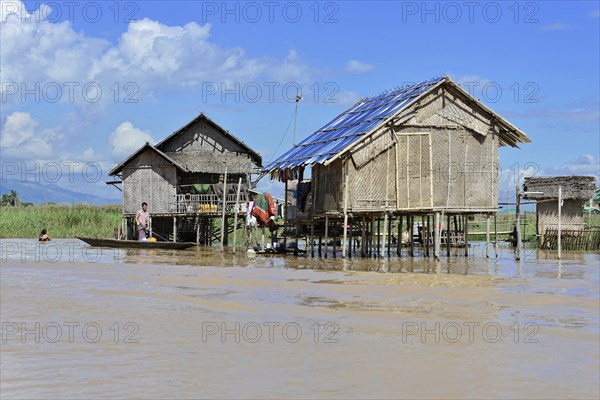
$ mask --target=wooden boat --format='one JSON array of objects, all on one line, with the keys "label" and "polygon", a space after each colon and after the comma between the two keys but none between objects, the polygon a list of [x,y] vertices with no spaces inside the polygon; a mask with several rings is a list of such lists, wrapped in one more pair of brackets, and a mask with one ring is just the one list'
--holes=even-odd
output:
[{"label": "wooden boat", "polygon": [[190,242],[169,242],[165,241],[161,242],[157,241],[156,242],[132,240],[106,239],[104,238],[80,237],[76,237],[91,246],[98,247],[125,248],[149,248],[156,249],[154,248],[169,249],[185,249],[196,245],[196,243]]}]

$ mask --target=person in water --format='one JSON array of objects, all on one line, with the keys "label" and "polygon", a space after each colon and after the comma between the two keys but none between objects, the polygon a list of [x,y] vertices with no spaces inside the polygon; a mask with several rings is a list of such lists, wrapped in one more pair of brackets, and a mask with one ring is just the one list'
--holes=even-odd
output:
[{"label": "person in water", "polygon": [[47,231],[44,227],[41,232],[39,236],[39,241],[50,241],[51,239],[49,235],[48,236]]}]

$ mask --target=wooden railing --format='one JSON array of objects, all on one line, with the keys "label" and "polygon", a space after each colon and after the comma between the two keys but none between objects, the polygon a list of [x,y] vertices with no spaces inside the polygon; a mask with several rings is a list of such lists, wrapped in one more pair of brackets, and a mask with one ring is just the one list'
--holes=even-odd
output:
[{"label": "wooden railing", "polygon": [[[178,194],[174,196],[171,206],[171,211],[177,213],[185,213],[194,214],[198,213],[203,214],[217,214],[222,212],[223,201],[223,197],[215,194]],[[236,194],[228,194],[226,197],[226,212],[233,212],[236,199]],[[240,202],[246,201],[245,196],[240,196]]]},{"label": "wooden railing", "polygon": [[[569,229],[561,230],[561,248],[565,250],[600,250],[600,228],[588,228],[579,230]],[[558,229],[552,228],[547,228],[544,234],[544,239],[541,247],[547,249],[558,249]]]}]

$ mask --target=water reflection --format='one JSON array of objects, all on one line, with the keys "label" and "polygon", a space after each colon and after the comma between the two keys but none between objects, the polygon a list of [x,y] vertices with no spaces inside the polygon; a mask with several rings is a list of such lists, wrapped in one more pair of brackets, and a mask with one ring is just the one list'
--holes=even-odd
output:
[{"label": "water reflection", "polygon": [[229,247],[224,253],[215,248],[199,246],[181,250],[155,249],[121,249],[92,247],[78,240],[58,239],[42,246],[38,242],[31,239],[1,239],[0,244],[0,257],[2,261],[13,260],[38,262],[42,263],[71,262],[110,264],[141,264],[211,266],[226,267],[307,269],[325,271],[345,271],[391,273],[415,273],[432,274],[496,276],[516,278],[527,278],[531,277],[569,279],[584,279],[597,276],[599,268],[588,268],[599,266],[600,255],[596,253],[564,252],[562,261],[556,260],[556,252],[528,248],[524,249],[521,261],[515,262],[513,249],[509,246],[499,246],[498,258],[485,258],[485,249],[475,245],[470,249],[469,256],[464,256],[464,249],[452,249],[449,258],[443,250],[440,261],[434,261],[433,257],[425,257],[422,252],[416,251],[414,257],[410,257],[408,249],[403,249],[400,258],[393,251],[391,257],[375,258],[365,258],[355,257],[350,258],[332,257],[331,253],[327,258],[311,257],[310,254],[298,256],[288,255],[257,255],[251,258],[239,247],[234,255]]}]

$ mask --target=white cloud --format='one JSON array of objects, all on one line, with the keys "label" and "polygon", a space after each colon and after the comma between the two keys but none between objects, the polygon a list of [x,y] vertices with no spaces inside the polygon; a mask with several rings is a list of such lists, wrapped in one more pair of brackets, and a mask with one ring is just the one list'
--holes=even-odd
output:
[{"label": "white cloud", "polygon": [[40,129],[38,122],[34,120],[30,114],[25,112],[14,112],[8,115],[0,133],[0,142],[3,157],[7,157],[15,159],[27,159],[45,157],[50,156],[53,152],[52,143],[60,136],[54,130],[48,129]]},{"label": "white cloud", "polygon": [[[48,102],[54,91],[48,96],[44,96],[44,84],[58,85],[63,89],[59,101],[73,103],[97,110],[115,100],[116,86],[120,89],[118,100],[122,103],[125,96],[135,91],[135,99],[156,95],[161,91],[197,91],[205,82],[229,85],[236,83],[242,85],[261,80],[270,82],[275,81],[283,85],[289,82],[308,83],[317,70],[311,67],[292,48],[285,58],[279,60],[268,57],[249,57],[241,47],[228,48],[220,47],[210,40],[211,25],[191,22],[181,26],[169,26],[147,18],[130,23],[115,44],[74,31],[70,21],[55,23],[43,18],[8,13],[2,17],[1,53],[3,82],[18,86],[2,85],[0,91],[7,96],[7,104],[12,105],[21,101],[21,85],[30,90],[40,84],[41,100]],[[101,87],[102,95],[98,103],[88,101],[82,93],[85,84],[91,84]],[[74,101],[70,100],[69,88],[64,83],[74,86]],[[19,9],[26,13],[25,8],[19,1],[10,1]],[[355,61],[354,68],[363,69],[370,67]],[[17,94],[10,93],[16,89]]]},{"label": "white cloud", "polygon": [[545,169],[542,175],[557,176],[579,175],[582,176],[595,176],[597,184],[600,184],[600,157],[588,154],[579,156],[578,158],[569,161],[557,167]]},{"label": "white cloud", "polygon": [[149,132],[136,128],[131,122],[127,121],[120,124],[111,134],[109,138],[109,143],[111,151],[114,156],[121,157],[127,156],[142,146],[146,142],[154,143],[154,140]]},{"label": "white cloud", "polygon": [[374,66],[369,64],[363,63],[357,60],[350,60],[346,65],[346,71],[350,73],[365,73],[371,71],[375,68]]}]

